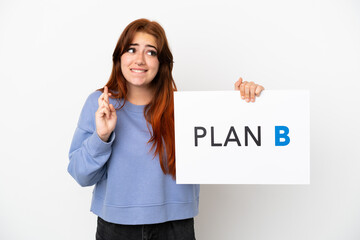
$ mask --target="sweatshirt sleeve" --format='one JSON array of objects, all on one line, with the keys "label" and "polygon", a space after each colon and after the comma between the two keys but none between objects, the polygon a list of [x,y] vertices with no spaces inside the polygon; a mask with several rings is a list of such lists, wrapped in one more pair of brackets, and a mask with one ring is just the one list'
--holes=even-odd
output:
[{"label": "sweatshirt sleeve", "polygon": [[96,131],[95,117],[95,113],[98,107],[97,99],[101,94],[101,92],[95,92],[90,94],[85,103],[81,112],[79,120],[70,146],[68,171],[73,178],[82,186],[90,186],[95,184],[103,178],[106,174],[106,163],[110,157],[112,150],[112,144],[115,138],[115,131],[111,134],[108,142],[105,142],[100,139]]}]

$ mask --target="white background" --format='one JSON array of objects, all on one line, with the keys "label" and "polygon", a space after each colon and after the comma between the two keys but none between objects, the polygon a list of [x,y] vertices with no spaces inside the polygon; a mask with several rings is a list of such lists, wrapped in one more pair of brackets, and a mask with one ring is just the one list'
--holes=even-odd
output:
[{"label": "white background", "polygon": [[238,77],[264,85],[266,89],[309,89],[311,96],[311,186],[257,185],[201,185],[200,213],[196,220],[197,240],[235,239],[258,240],[360,240],[360,156],[359,152],[360,52],[360,1],[325,1],[314,0],[292,1],[184,1],[180,4],[167,1],[27,1],[0,0],[0,58],[1,102],[0,233],[0,239],[94,239],[97,218],[89,212],[92,188],[80,188],[66,171],[70,144],[83,103],[89,94],[106,83],[110,74],[112,53],[121,32],[130,21],[143,17],[158,21],[165,28],[175,61],[173,75],[180,90],[231,90]]}]

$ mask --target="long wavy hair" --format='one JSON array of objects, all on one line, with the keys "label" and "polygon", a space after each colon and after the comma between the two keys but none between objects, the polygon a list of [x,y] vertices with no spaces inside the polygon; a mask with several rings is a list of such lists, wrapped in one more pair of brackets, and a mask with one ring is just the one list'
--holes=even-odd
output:
[{"label": "long wavy hair", "polygon": [[[132,22],[125,28],[120,37],[113,53],[113,65],[111,74],[109,80],[106,84],[111,94],[111,98],[118,99],[124,99],[116,110],[121,109],[126,102],[128,90],[126,84],[126,80],[121,71],[121,57],[127,50],[130,46],[134,37],[137,32],[143,32],[151,35],[155,37],[158,49],[157,54],[159,62],[159,68],[155,78],[151,81],[150,86],[154,91],[154,95],[150,103],[144,108],[144,116],[148,124],[148,128],[151,136],[148,142],[152,144],[151,151],[155,149],[154,157],[158,154],[161,168],[164,174],[170,174],[175,179],[176,170],[175,165],[175,144],[174,121],[174,113],[173,92],[177,90],[175,83],[172,76],[173,59],[164,30],[159,23],[145,19],[139,19]],[[102,93],[104,88],[99,89]]]}]

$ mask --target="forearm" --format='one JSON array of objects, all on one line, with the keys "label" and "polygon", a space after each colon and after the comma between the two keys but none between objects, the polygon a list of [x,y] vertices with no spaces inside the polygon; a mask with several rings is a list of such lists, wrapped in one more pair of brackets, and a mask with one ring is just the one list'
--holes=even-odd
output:
[{"label": "forearm", "polygon": [[68,171],[75,180],[82,186],[90,186],[95,184],[102,179],[105,174],[106,170],[106,163],[111,156],[112,148],[112,144],[115,138],[115,133],[111,134],[108,142],[102,141],[96,132],[92,133],[87,132],[79,128],[77,128],[74,135],[69,154],[70,161],[68,167]]}]

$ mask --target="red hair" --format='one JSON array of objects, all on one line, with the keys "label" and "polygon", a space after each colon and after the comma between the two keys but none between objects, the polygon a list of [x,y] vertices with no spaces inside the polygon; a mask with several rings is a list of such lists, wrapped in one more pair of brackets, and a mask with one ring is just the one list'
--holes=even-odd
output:
[{"label": "red hair", "polygon": [[[151,35],[155,37],[157,45],[157,55],[159,62],[159,68],[157,74],[150,84],[150,86],[154,91],[154,95],[150,103],[145,107],[144,112],[145,118],[152,128],[152,132],[148,126],[151,137],[147,143],[152,143],[151,151],[155,149],[154,157],[158,154],[161,168],[164,174],[171,174],[174,179],[176,171],[175,166],[175,144],[174,121],[174,113],[173,92],[177,90],[172,75],[173,61],[173,57],[168,45],[164,29],[157,22],[144,19],[139,19],[132,22],[125,28],[120,37],[113,53],[113,68],[109,80],[106,85],[112,94],[112,98],[127,100],[127,93],[126,80],[121,71],[121,57],[129,47],[134,37],[137,32],[143,32]],[[122,105],[116,110],[120,109],[125,105],[125,100]],[[103,88],[97,90],[103,91]]]}]

